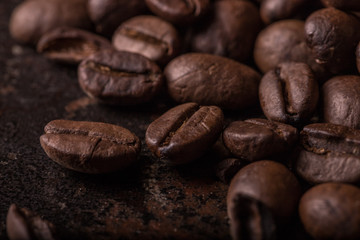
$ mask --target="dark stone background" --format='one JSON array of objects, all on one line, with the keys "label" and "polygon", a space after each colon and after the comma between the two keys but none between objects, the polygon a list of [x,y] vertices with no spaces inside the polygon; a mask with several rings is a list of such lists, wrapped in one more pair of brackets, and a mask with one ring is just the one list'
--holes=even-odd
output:
[{"label": "dark stone background", "polygon": [[[47,60],[35,52],[31,47],[21,46],[12,40],[8,32],[8,20],[14,7],[22,1],[16,0],[0,0],[0,239],[7,239],[5,225],[6,214],[11,202],[30,209],[55,225],[63,239],[229,239],[229,228],[225,202],[227,187],[214,176],[211,158],[205,157],[195,163],[179,167],[171,167],[164,161],[158,160],[151,155],[143,141],[147,125],[173,105],[165,96],[147,105],[134,108],[112,107],[96,104],[81,91],[77,82],[76,68],[57,64]],[[40,146],[39,139],[44,127],[50,120],[61,119],[100,121],[124,126],[133,132],[142,139],[142,151],[138,164],[125,171],[107,175],[89,175],[77,173],[63,168],[49,159]]]}]

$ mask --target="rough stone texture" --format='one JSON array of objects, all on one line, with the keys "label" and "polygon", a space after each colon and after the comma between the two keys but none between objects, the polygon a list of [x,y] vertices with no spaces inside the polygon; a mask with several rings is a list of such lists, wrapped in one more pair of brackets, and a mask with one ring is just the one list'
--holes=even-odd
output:
[{"label": "rough stone texture", "polygon": [[[217,180],[207,157],[193,164],[179,167],[173,167],[151,155],[144,142],[144,137],[147,126],[156,118],[172,106],[169,100],[159,100],[144,106],[135,108],[111,107],[97,104],[85,96],[79,87],[76,75],[76,68],[57,64],[46,59],[30,48],[19,45],[10,38],[8,31],[8,20],[11,12],[20,0],[0,1],[0,224],[0,239],[7,239],[5,228],[6,213],[11,203],[30,209],[55,225],[64,239],[230,239],[225,199],[228,186]],[[39,138],[43,132],[43,128],[49,121],[60,118],[75,120],[98,121],[121,125],[135,133],[142,141],[142,151],[138,164],[123,172],[96,176],[77,173],[64,168],[49,159],[40,146]]]}]

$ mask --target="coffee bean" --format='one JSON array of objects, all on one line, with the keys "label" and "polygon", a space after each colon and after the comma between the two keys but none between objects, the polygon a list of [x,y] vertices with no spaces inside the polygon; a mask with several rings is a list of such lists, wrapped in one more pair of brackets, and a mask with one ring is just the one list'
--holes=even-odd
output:
[{"label": "coffee bean", "polygon": [[307,64],[301,63],[289,62],[280,64],[274,69],[268,72],[261,80],[259,87],[259,97],[261,106],[264,113],[269,120],[292,124],[297,124],[305,122],[309,120],[313,114],[316,108],[319,96],[319,91],[317,82],[311,69]]},{"label": "coffee bean", "polygon": [[339,240],[355,240],[360,239],[360,206],[359,202],[360,196],[360,188],[351,185],[336,183],[325,183],[314,187],[307,191],[301,198],[299,208],[299,212],[301,220],[307,232],[316,240],[326,239]]},{"label": "coffee bean", "polygon": [[31,211],[25,208],[18,208],[15,204],[11,204],[7,214],[6,222],[6,226],[7,234],[10,240],[54,240],[55,228],[52,223],[42,219],[37,215]]},{"label": "coffee bean", "polygon": [[172,25],[157,17],[153,16],[147,16],[137,16],[126,21],[121,24],[114,33],[112,41],[115,48],[121,51],[128,51],[144,55],[146,57],[161,64],[165,64],[172,58],[178,54],[179,50],[179,37],[176,29]]},{"label": "coffee bean", "polygon": [[318,63],[325,66],[331,73],[338,74],[347,70],[355,69],[355,54],[354,56],[355,49],[360,40],[360,33],[358,30],[360,27],[360,20],[355,16],[333,8],[326,8],[313,12],[307,19],[305,25],[305,35],[307,44],[312,50],[313,55]]},{"label": "coffee bean", "polygon": [[166,0],[144,0],[151,11],[160,17],[172,23],[182,25],[192,23],[195,19],[204,14],[210,5],[209,0],[174,0],[170,1]]},{"label": "coffee bean", "polygon": [[186,103],[173,108],[165,113],[149,125],[147,130],[145,139],[148,147],[157,157],[167,159],[175,164],[181,164],[190,162],[202,156],[218,138],[222,130],[223,124],[223,114],[220,108],[213,106],[200,106],[195,103]]},{"label": "coffee bean", "polygon": [[351,182],[355,183],[360,181],[360,131],[343,126],[326,123],[317,123],[306,126],[301,133],[301,140],[304,150],[302,150],[296,162],[295,168],[299,175],[307,181],[311,183],[338,182]]},{"label": "coffee bean", "polygon": [[332,7],[343,10],[354,11],[360,11],[360,2],[357,0],[321,0],[321,1],[324,5],[328,7]]},{"label": "coffee bean", "polygon": [[178,57],[171,61],[166,67],[164,71],[166,77],[168,90],[171,97],[176,101],[182,103],[191,101],[206,105],[217,105],[225,109],[237,110],[254,105],[258,102],[258,86],[260,79],[260,75],[251,68],[247,66],[229,59],[213,55],[197,53],[189,53]]},{"label": "coffee bean", "polygon": [[130,0],[132,1],[124,0],[88,0],[87,8],[88,10],[89,16],[95,25],[96,31],[107,36],[111,36],[117,27],[124,21],[128,19],[137,15],[144,14],[146,11],[146,5],[144,0]]},{"label": "coffee bean", "polygon": [[327,76],[328,70],[316,63],[312,55],[311,50],[307,47],[304,32],[304,22],[299,20],[291,20],[290,19],[276,22],[270,25],[261,31],[256,39],[254,51],[254,59],[256,64],[263,73],[265,73],[275,68],[279,64],[285,62],[302,62],[308,64],[319,78],[323,78]]},{"label": "coffee bean", "polygon": [[125,128],[115,125],[97,122],[74,121],[66,120],[55,120],[48,123],[45,127],[45,134],[40,137],[40,143],[47,155],[53,160],[64,167],[76,171],[95,174],[111,172],[123,169],[135,161],[140,151],[140,140],[135,135]]},{"label": "coffee bean", "polygon": [[231,180],[238,171],[242,168],[247,165],[248,162],[244,160],[235,158],[227,158],[218,163],[215,168],[217,177],[223,182],[227,184],[229,184]]},{"label": "coffee bean", "polygon": [[163,84],[163,76],[161,70],[155,63],[139,54],[128,52],[120,52],[113,50],[105,50],[93,55],[86,59],[79,65],[78,74],[79,83],[83,91],[90,96],[104,103],[122,105],[132,105],[144,103],[150,101],[154,96],[158,94]]},{"label": "coffee bean", "polygon": [[358,45],[357,44],[356,53],[356,62],[358,71],[360,74],[360,41]]},{"label": "coffee bean", "polygon": [[262,25],[259,12],[255,5],[248,1],[217,1],[212,4],[209,16],[199,23],[195,25],[192,36],[191,47],[193,52],[200,52],[218,55],[231,58],[242,62],[247,61],[251,54],[256,37]]},{"label": "coffee bean", "polygon": [[332,78],[325,83],[322,88],[323,108],[323,113],[324,121],[331,123],[338,124],[354,128],[360,128],[360,76],[355,76],[348,75],[344,76],[339,76]]},{"label": "coffee bean", "polygon": [[230,220],[231,232],[234,239],[274,239],[277,230],[286,224],[286,223],[293,215],[297,208],[297,204],[301,194],[301,188],[299,183],[293,173],[287,169],[284,165],[272,161],[265,160],[252,163],[244,167],[236,174],[232,180],[228,191],[227,200],[227,209]]},{"label": "coffee bean", "polygon": [[254,161],[280,153],[288,150],[296,143],[297,137],[297,129],[289,125],[284,124],[263,119],[249,119],[244,121],[236,121],[231,123],[223,132],[223,141],[225,145],[236,157],[250,161]]},{"label": "coffee bean", "polygon": [[102,49],[108,48],[112,47],[110,42],[106,39],[90,32],[74,28],[65,27],[61,27],[46,33],[42,36],[37,45],[37,52],[44,54],[44,56],[52,60],[72,64],[77,64],[87,57],[93,54]]},{"label": "coffee bean", "polygon": [[42,35],[51,30],[58,27],[65,26],[89,29],[92,27],[91,22],[87,14],[86,5],[87,0],[37,0],[35,1],[25,1],[14,10],[11,17],[9,27],[11,36],[17,41],[24,44],[36,44]]}]

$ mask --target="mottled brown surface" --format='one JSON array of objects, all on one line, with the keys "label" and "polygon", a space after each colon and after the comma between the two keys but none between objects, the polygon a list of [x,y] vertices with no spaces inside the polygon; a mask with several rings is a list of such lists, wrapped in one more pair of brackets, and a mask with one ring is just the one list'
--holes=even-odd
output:
[{"label": "mottled brown surface", "polygon": [[[216,179],[212,170],[211,161],[207,158],[187,166],[171,167],[164,161],[158,160],[150,154],[143,140],[147,126],[156,118],[172,106],[169,101],[163,99],[138,108],[111,107],[99,105],[88,99],[78,86],[75,68],[50,62],[30,48],[21,46],[11,40],[8,31],[8,20],[11,12],[20,1],[0,1],[0,223],[0,239],[7,239],[5,228],[6,213],[11,203],[30,209],[55,225],[64,239],[74,238],[83,239],[230,239],[225,199],[227,186]],[[137,134],[142,140],[143,147],[138,164],[127,171],[97,176],[77,173],[63,168],[49,159],[41,148],[39,138],[43,132],[43,128],[49,121],[60,118],[77,120],[106,122],[123,126]]]}]

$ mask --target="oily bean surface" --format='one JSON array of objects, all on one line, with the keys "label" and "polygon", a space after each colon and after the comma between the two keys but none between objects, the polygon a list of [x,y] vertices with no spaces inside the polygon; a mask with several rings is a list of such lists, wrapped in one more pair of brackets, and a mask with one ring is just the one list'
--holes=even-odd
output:
[{"label": "oily bean surface", "polygon": [[200,53],[188,53],[180,56],[172,60],[165,68],[164,73],[166,78],[168,91],[171,97],[176,101],[180,103],[191,102],[196,102],[205,105],[216,105],[225,109],[237,110],[258,104],[258,86],[260,79],[260,75],[250,67],[226,58],[218,56]]},{"label": "oily bean surface", "polygon": [[74,121],[68,120],[53,120],[45,126],[45,133],[40,138],[41,145],[48,156],[54,161],[66,168],[85,173],[105,173],[120,170],[135,162],[140,151],[140,139],[128,130],[122,127],[110,124],[97,122]]},{"label": "oily bean surface", "polygon": [[223,128],[223,114],[220,108],[213,106],[200,106],[195,103],[186,103],[173,108],[165,113],[149,125],[147,130],[145,139],[148,147],[157,157],[168,159],[171,163],[178,164],[183,164],[195,160],[204,154],[218,138]]},{"label": "oily bean surface", "polygon": [[139,54],[128,52],[112,50],[105,50],[93,55],[86,59],[79,65],[78,72],[78,80],[83,91],[91,97],[105,103],[119,105],[132,105],[141,104],[149,101],[160,92],[163,82],[163,76],[159,67],[152,61]]},{"label": "oily bean surface", "polygon": [[359,201],[360,197],[360,188],[348,184],[332,183],[325,183],[316,186],[307,191],[301,198],[299,208],[299,212],[301,220],[306,230],[315,240],[322,239],[345,240],[355,240],[360,238],[360,205]]}]

